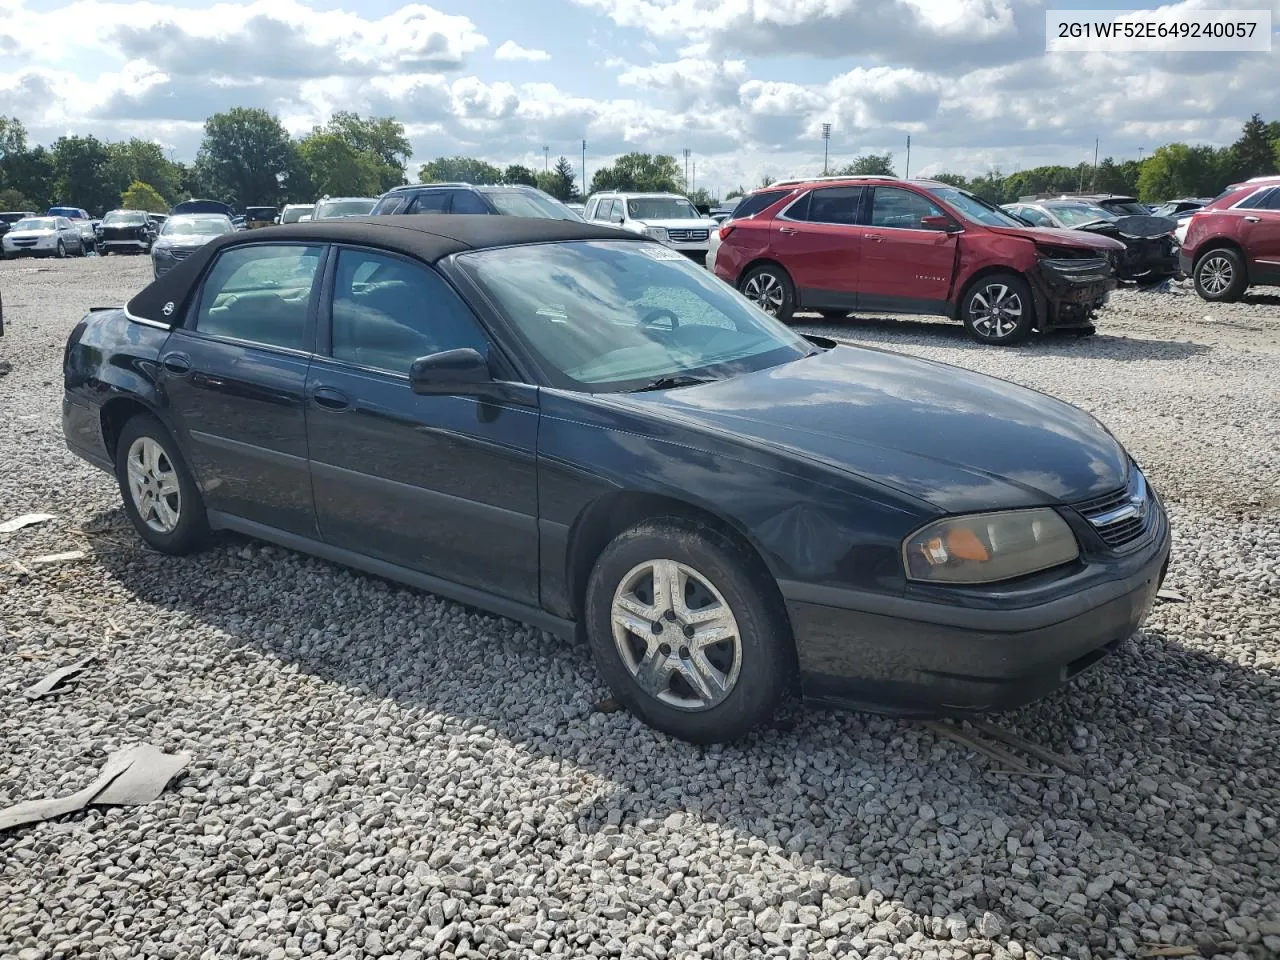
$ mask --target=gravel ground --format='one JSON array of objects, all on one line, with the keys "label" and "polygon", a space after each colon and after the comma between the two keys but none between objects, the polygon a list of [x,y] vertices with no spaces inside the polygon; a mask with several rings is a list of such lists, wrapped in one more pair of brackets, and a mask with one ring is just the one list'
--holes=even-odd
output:
[{"label": "gravel ground", "polygon": [[[38,510],[60,518],[0,539],[0,804],[71,792],[88,782],[110,751],[141,740],[195,755],[191,768],[153,805],[88,811],[0,836],[0,958],[456,957],[541,956],[908,958],[923,960],[1139,957],[1163,943],[1236,959],[1280,956],[1280,757],[1276,719],[1280,714],[1280,310],[1274,297],[1218,307],[1175,293],[1118,292],[1092,339],[1054,338],[1011,351],[977,347],[949,324],[859,319],[824,330],[847,339],[954,362],[1040,388],[1096,412],[1136,454],[1167,499],[1177,534],[1169,585],[1187,601],[1159,603],[1144,631],[1065,691],[996,721],[1079,763],[1084,775],[1007,776],[991,761],[921,725],[870,716],[792,709],[777,727],[730,748],[697,748],[662,738],[624,714],[592,711],[605,693],[584,651],[522,626],[262,544],[231,538],[196,558],[173,560],[145,550],[125,527],[114,482],[66,453],[59,428],[60,356],[66,335],[88,305],[119,302],[147,280],[145,259],[89,259],[45,264],[0,262],[7,330],[0,352],[14,367],[0,379],[0,520]],[[72,693],[30,705],[21,688],[90,650],[100,657]],[[76,548],[87,558],[19,574],[9,561]]]}]

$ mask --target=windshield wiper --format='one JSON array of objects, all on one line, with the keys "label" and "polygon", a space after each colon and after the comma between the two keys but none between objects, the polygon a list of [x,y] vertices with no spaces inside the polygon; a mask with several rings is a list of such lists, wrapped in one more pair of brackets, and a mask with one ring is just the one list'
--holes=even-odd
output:
[{"label": "windshield wiper", "polygon": [[714,382],[716,378],[699,377],[683,374],[660,377],[636,389],[631,392],[644,392],[704,384]]}]

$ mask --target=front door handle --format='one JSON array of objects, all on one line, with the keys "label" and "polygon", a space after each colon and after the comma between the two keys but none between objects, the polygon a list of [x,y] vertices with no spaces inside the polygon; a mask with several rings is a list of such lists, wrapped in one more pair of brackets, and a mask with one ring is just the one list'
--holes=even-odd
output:
[{"label": "front door handle", "polygon": [[347,395],[333,388],[327,387],[320,387],[313,391],[312,398],[317,405],[325,409],[333,411],[341,411],[349,408],[351,401]]},{"label": "front door handle", "polygon": [[792,235],[796,234],[798,231],[794,228],[784,226],[779,228],[779,232],[783,234]]},{"label": "front door handle", "polygon": [[864,238],[878,243],[884,241],[883,235],[868,233],[864,234]]},{"label": "front door handle", "polygon": [[1249,215],[1243,218],[1245,222],[1251,223],[1255,223],[1260,222],[1261,218],[1257,216]]},{"label": "front door handle", "polygon": [[162,365],[167,372],[175,376],[185,376],[191,371],[191,361],[186,355],[178,353],[172,353],[165,355],[162,359]]}]

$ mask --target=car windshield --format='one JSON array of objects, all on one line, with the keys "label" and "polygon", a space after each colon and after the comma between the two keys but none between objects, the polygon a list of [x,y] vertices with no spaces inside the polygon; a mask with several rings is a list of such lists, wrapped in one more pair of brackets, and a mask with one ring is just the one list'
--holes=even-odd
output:
[{"label": "car windshield", "polygon": [[631,199],[627,201],[628,216],[632,219],[643,220],[661,220],[702,219],[696,210],[687,199],[676,197],[651,197]]},{"label": "car windshield", "polygon": [[255,220],[265,220],[274,219],[277,214],[277,209],[268,207],[250,207],[246,209],[246,217]]},{"label": "car windshield", "polygon": [[1063,203],[1059,204],[1046,204],[1045,208],[1058,220],[1068,227],[1078,226],[1103,220],[1113,220],[1117,219],[1116,215],[1100,206],[1087,203]]},{"label": "car windshield", "polygon": [[53,207],[48,212],[48,216],[61,216],[73,219],[79,219],[83,217],[79,208]]},{"label": "car windshield", "polygon": [[44,217],[40,218],[23,218],[13,225],[12,230],[17,231],[37,231],[52,230],[56,229],[56,219],[52,217]]},{"label": "car windshield", "polygon": [[498,306],[557,386],[594,392],[627,391],[662,383],[667,378],[726,378],[796,360],[813,352],[808,343],[679,253],[653,242],[575,241],[484,250],[460,255],[457,261]]},{"label": "car windshield", "polygon": [[488,198],[502,215],[521,217],[557,219],[576,221],[581,219],[570,209],[553,198],[541,196],[533,192],[519,191],[485,191]]},{"label": "car windshield", "polygon": [[1149,214],[1147,208],[1135,201],[1129,200],[1113,200],[1106,201],[1109,208],[1114,215],[1137,215],[1144,216]]},{"label": "car windshield", "polygon": [[315,206],[314,219],[330,218],[367,215],[372,211],[377,199],[351,199],[346,200],[322,201]]},{"label": "car windshield", "polygon": [[988,226],[1025,227],[1026,225],[988,202],[966,191],[950,186],[931,186],[926,188],[929,193],[950,206],[969,221]]},{"label": "car windshield", "polygon": [[148,221],[145,213],[126,211],[114,211],[107,214],[102,221],[104,226],[135,226],[142,225]]},{"label": "car windshield", "polygon": [[311,215],[314,208],[309,206],[298,206],[290,208],[284,210],[281,216],[281,223],[297,223],[302,216]]},{"label": "car windshield", "polygon": [[161,236],[167,237],[182,236],[215,236],[232,232],[234,228],[228,218],[217,216],[175,216],[169,218],[165,223],[161,231]]}]

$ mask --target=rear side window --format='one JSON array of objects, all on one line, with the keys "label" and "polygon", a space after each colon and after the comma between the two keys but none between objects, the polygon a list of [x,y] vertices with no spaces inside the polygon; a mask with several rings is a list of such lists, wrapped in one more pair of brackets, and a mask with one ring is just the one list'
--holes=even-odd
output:
[{"label": "rear side window", "polygon": [[225,337],[270,346],[299,350],[310,349],[305,342],[306,322],[314,287],[315,276],[323,253],[323,246],[264,244],[236,248],[220,254],[204,283],[196,318],[196,330],[202,334]]},{"label": "rear side window", "polygon": [[1277,209],[1275,202],[1280,190],[1274,188],[1257,191],[1236,205],[1236,209]]},{"label": "rear side window", "polygon": [[414,213],[447,213],[449,203],[449,191],[441,190],[436,190],[418,194],[414,199],[407,212]]},{"label": "rear side window", "polygon": [[891,228],[922,229],[921,219],[926,216],[938,216],[943,214],[942,210],[924,197],[912,191],[894,187],[875,187],[871,217],[871,226]]},{"label": "rear side window", "polygon": [[590,220],[595,219],[595,213],[600,201],[597,199],[593,199],[588,204],[584,212],[584,219]]},{"label": "rear side window", "polygon": [[452,214],[488,214],[489,210],[482,200],[474,193],[468,190],[457,190],[453,194]]},{"label": "rear side window", "polygon": [[1264,204],[1260,205],[1260,209],[1275,210],[1280,210],[1280,188],[1273,188],[1267,196]]},{"label": "rear side window", "polygon": [[335,275],[332,311],[332,355],[336,359],[407,376],[411,363],[418,358],[452,349],[470,347],[487,354],[487,339],[471,312],[441,277],[423,265],[373,251],[341,250]]},{"label": "rear side window", "polygon": [[796,204],[788,214],[788,218],[816,223],[847,225],[856,224],[863,193],[863,187],[830,187],[813,190],[807,199],[807,204],[802,203]]},{"label": "rear side window", "polygon": [[740,219],[752,216],[768,208],[789,194],[791,190],[775,190],[760,192],[741,198],[731,213],[730,219]]}]

